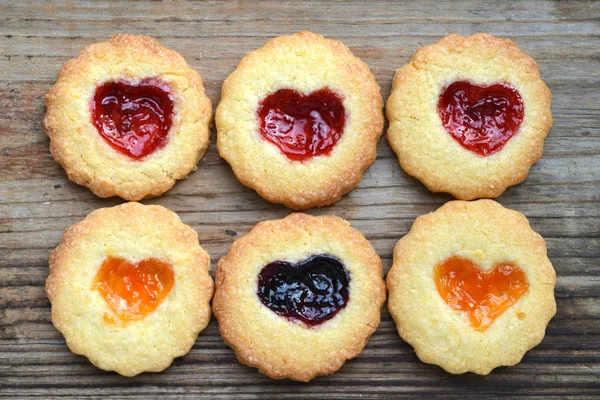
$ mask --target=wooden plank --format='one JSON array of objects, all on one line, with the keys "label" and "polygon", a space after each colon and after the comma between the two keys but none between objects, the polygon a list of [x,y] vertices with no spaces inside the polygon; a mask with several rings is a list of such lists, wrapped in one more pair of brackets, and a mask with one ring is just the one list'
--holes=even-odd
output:
[{"label": "wooden plank", "polygon": [[[0,398],[229,398],[245,399],[268,398],[472,398],[525,397],[544,399],[565,398],[598,398],[600,394],[600,141],[600,1],[428,1],[405,3],[380,1],[362,2],[272,2],[220,1],[198,2],[91,2],[58,0],[51,2],[0,2],[0,261]],[[420,46],[432,43],[448,33],[468,34],[480,31],[511,38],[538,62],[543,77],[553,92],[554,126],[545,143],[544,155],[521,185],[509,189],[498,199],[503,205],[524,212],[534,229],[546,238],[549,254],[558,274],[556,294],[559,311],[548,327],[546,338],[515,367],[497,369],[488,376],[453,376],[419,361],[408,344],[402,342],[386,309],[382,313],[382,323],[361,355],[332,376],[319,378],[308,384],[272,380],[237,362],[233,351],[223,344],[214,319],[199,337],[191,352],[160,374],[143,374],[131,379],[95,369],[85,358],[71,354],[50,321],[50,307],[43,290],[49,252],[59,243],[62,231],[96,208],[120,204],[119,199],[98,199],[89,190],[70,183],[48,152],[48,141],[41,128],[44,111],[43,96],[56,78],[59,67],[91,42],[103,40],[117,31],[150,35],[183,54],[190,65],[201,73],[213,105],[219,104],[221,83],[246,53],[260,46],[267,38],[307,29],[342,40],[373,69],[385,100],[389,96],[393,74]],[[214,128],[211,145],[195,172],[162,197],[144,203],[165,205],[198,231],[202,245],[211,255],[213,270],[234,239],[247,233],[259,220],[280,218],[291,212],[284,207],[268,203],[236,180],[227,164],[217,155]],[[388,271],[395,242],[408,232],[414,219],[451,199],[448,195],[432,193],[402,171],[386,140],[381,139],[376,163],[366,172],[358,188],[331,207],[308,211],[313,214],[333,214],[346,218],[371,241]]]}]

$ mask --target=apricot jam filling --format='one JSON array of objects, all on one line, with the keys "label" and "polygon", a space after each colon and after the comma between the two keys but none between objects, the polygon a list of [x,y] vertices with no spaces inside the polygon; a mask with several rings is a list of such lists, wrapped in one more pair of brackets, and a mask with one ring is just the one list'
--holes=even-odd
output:
[{"label": "apricot jam filling", "polygon": [[173,97],[168,86],[156,79],[146,79],[137,84],[128,83],[123,81],[113,81],[107,82],[97,87],[92,104],[92,121],[101,137],[112,147],[119,152],[133,159],[140,159],[165,146],[167,142],[167,137],[172,124],[174,105]]},{"label": "apricot jam filling", "polygon": [[293,89],[281,89],[269,95],[259,104],[258,113],[260,127],[259,131],[262,137],[276,145],[287,158],[293,161],[305,161],[314,156],[329,154],[343,134],[346,116],[341,97],[325,87],[308,95],[303,95]]},{"label": "apricot jam filling", "polygon": [[[152,258],[143,260],[135,264],[130,263],[123,259],[115,257],[108,257],[102,264],[93,283],[93,289],[98,290],[108,305],[113,315],[122,322],[126,322],[142,319],[152,312],[166,299],[174,284],[174,272],[170,265],[162,261]],[[111,315],[106,315],[104,319],[110,321],[114,320]]]},{"label": "apricot jam filling", "polygon": [[481,86],[465,81],[451,83],[440,95],[438,103],[438,112],[445,130],[463,147],[481,156],[488,156],[500,151],[511,137],[516,134],[524,118],[524,105],[523,100],[518,91],[508,83],[498,83],[487,86]]},{"label": "apricot jam filling", "polygon": [[519,267],[509,263],[497,263],[492,270],[484,272],[471,261],[461,257],[453,256],[436,266],[434,273],[436,286],[441,297],[452,309],[466,313],[473,328],[478,331],[484,331],[492,325],[495,320],[509,308],[518,301],[521,296],[528,291],[528,282],[524,273]]}]

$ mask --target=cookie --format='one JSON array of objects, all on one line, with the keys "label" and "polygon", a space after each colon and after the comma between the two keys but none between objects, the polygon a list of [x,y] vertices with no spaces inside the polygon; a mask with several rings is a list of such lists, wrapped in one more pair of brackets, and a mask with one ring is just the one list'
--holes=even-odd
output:
[{"label": "cookie", "polygon": [[50,255],[50,272],[46,284],[46,293],[52,305],[52,322],[63,335],[71,351],[85,356],[98,368],[115,371],[122,375],[131,376],[147,371],[162,371],[170,365],[174,358],[185,355],[193,345],[198,335],[208,324],[211,313],[209,303],[213,293],[213,282],[209,275],[210,263],[208,254],[199,246],[197,232],[182,223],[176,214],[161,206],[147,206],[136,203],[127,203],[115,207],[99,209],[65,231],[61,243]]},{"label": "cookie", "polygon": [[365,169],[373,163],[376,157],[376,144],[383,131],[383,103],[379,87],[367,65],[354,56],[343,43],[309,32],[301,32],[293,35],[274,38],[259,49],[245,56],[234,71],[223,83],[221,100],[216,110],[217,144],[220,155],[229,163],[240,182],[254,189],[266,200],[295,209],[303,209],[331,204],[357,185]]},{"label": "cookie", "polygon": [[387,276],[389,294],[388,307],[402,338],[412,346],[421,361],[438,365],[447,371],[456,374],[469,371],[485,375],[498,366],[510,366],[519,363],[525,353],[542,341],[547,324],[556,312],[554,289],[556,277],[542,237],[531,229],[527,220],[521,213],[504,208],[493,200],[480,200],[475,202],[454,201],[447,203],[435,212],[417,218],[409,233],[399,241],[394,250],[393,265]]},{"label": "cookie", "polygon": [[216,289],[213,306],[223,340],[234,349],[240,362],[259,369],[263,373],[273,378],[288,378],[301,381],[308,381],[319,375],[331,374],[339,369],[347,359],[358,356],[379,324],[381,308],[386,297],[381,261],[364,236],[341,218],[326,216],[315,217],[297,213],[280,220],[261,222],[246,235],[232,243],[227,255],[219,261],[216,277]]},{"label": "cookie", "polygon": [[521,52],[513,41],[494,37],[482,32],[468,37],[449,35],[434,44],[423,47],[414,54],[409,63],[398,70],[393,81],[392,92],[386,107],[389,126],[387,137],[403,168],[408,174],[416,177],[434,192],[447,192],[462,200],[497,197],[508,187],[522,182],[526,178],[529,168],[542,156],[543,142],[552,124],[552,117],[550,109],[551,93],[541,78],[535,61]]},{"label": "cookie", "polygon": [[161,195],[194,170],[209,143],[209,131],[212,115],[212,106],[204,91],[200,75],[188,67],[181,55],[160,45],[157,41],[150,37],[119,34],[104,42],[89,45],[74,59],[67,62],[60,71],[57,81],[46,96],[46,114],[43,126],[50,139],[50,150],[53,157],[65,170],[69,179],[78,184],[89,187],[98,197],[118,196],[132,201]]}]

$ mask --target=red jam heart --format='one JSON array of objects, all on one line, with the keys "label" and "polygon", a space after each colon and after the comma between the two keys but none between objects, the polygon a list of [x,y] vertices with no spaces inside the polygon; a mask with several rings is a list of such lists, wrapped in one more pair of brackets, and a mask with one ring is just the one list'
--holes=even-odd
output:
[{"label": "red jam heart", "polygon": [[292,89],[281,89],[267,96],[259,105],[258,112],[260,123],[260,132],[263,137],[276,145],[290,160],[303,161],[315,156],[329,154],[342,135],[345,123],[345,110],[340,96],[326,88],[305,96]]},{"label": "red jam heart", "polygon": [[528,283],[524,272],[519,268],[509,263],[496,264],[492,270],[484,272],[469,260],[460,257],[454,256],[437,265],[435,269],[435,281],[439,294],[452,309],[467,313],[472,327],[478,331],[485,331],[495,320],[499,316],[515,303],[528,289]]},{"label": "red jam heart", "polygon": [[524,116],[524,105],[521,96],[514,87],[506,83],[499,83],[488,86],[480,86],[464,81],[457,81],[448,86],[439,97],[438,106],[438,111],[444,127],[449,134],[460,144],[465,148],[481,156],[488,156],[500,150],[512,136],[516,134]]},{"label": "red jam heart", "polygon": [[257,294],[262,303],[276,313],[293,321],[300,321],[310,327],[318,325],[334,317],[340,310],[344,308],[349,298],[349,284],[350,278],[342,263],[334,257],[327,255],[316,255],[295,264],[284,261],[274,261],[263,267],[258,276],[258,289]]},{"label": "red jam heart", "polygon": [[167,85],[155,79],[147,79],[137,84],[133,84],[121,81],[106,82],[97,88],[93,99],[92,114],[93,123],[96,127],[99,133],[112,148],[134,159],[140,159],[163,147],[167,142],[167,138],[172,122],[174,103],[173,98]]},{"label": "red jam heart", "polygon": [[[170,265],[156,259],[145,259],[136,264],[132,264],[123,259],[114,257],[108,257],[101,266],[94,281],[93,288],[99,291],[116,317],[123,322],[142,319],[157,308],[169,294],[174,284],[174,273]],[[114,322],[111,316],[105,316],[105,321]]]}]

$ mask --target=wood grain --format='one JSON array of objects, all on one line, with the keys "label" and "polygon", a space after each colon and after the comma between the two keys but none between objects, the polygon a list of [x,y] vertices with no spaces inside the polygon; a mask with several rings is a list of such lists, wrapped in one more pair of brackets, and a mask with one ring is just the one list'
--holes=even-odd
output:
[{"label": "wood grain", "polygon": [[[384,2],[159,2],[85,2],[62,0],[51,2],[0,1],[0,398],[233,398],[239,399],[270,398],[496,398],[500,397],[563,398],[596,398],[600,397],[600,85],[600,2],[572,1],[566,2],[426,1],[406,3]],[[272,380],[237,362],[234,353],[222,342],[214,319],[190,352],[161,374],[146,374],[130,379],[94,368],[84,357],[72,355],[50,321],[50,308],[43,289],[49,251],[58,244],[63,230],[96,208],[119,204],[119,199],[98,199],[86,189],[72,184],[48,153],[48,141],[40,127],[44,113],[43,96],[56,78],[59,67],[88,44],[120,32],[150,35],[183,54],[190,65],[201,73],[214,106],[218,103],[220,85],[242,56],[261,45],[270,37],[308,29],[343,41],[370,66],[387,100],[393,74],[420,46],[434,42],[447,33],[471,34],[480,30],[511,39],[538,61],[543,77],[553,92],[554,126],[547,139],[543,158],[533,167],[527,180],[498,198],[503,205],[524,212],[535,230],[546,238],[550,256],[558,275],[556,293],[559,311],[548,327],[546,338],[515,367],[499,369],[484,377],[472,375],[453,376],[418,360],[409,345],[402,342],[386,309],[381,324],[362,354],[333,375],[306,384]],[[260,220],[284,217],[290,210],[268,203],[236,181],[228,165],[219,157],[213,143],[199,165],[199,169],[161,198],[144,202],[167,206],[198,231],[203,246],[211,255],[213,268],[235,238],[245,234]],[[378,145],[378,159],[365,175],[358,188],[331,207],[309,211],[315,214],[333,214],[348,219],[368,237],[389,270],[393,246],[409,229],[414,218],[450,200],[449,195],[433,194],[403,172],[384,138]]]}]

